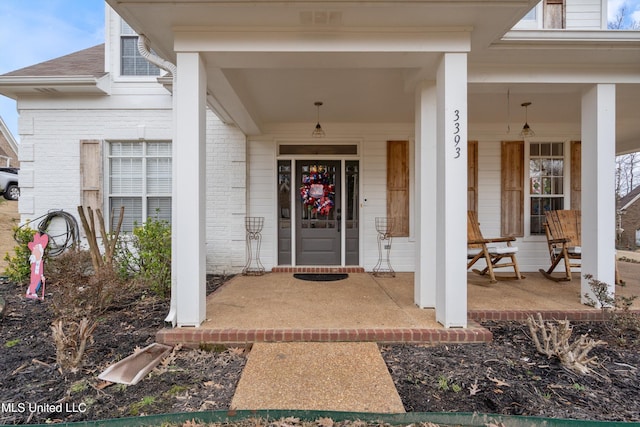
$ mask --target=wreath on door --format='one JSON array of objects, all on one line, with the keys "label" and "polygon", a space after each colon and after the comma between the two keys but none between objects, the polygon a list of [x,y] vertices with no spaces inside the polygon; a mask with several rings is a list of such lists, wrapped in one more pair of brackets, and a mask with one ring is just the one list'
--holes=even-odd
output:
[{"label": "wreath on door", "polygon": [[302,185],[300,188],[300,194],[304,205],[312,208],[312,213],[318,213],[325,216],[329,214],[334,205],[335,191],[335,187],[330,180],[329,173],[321,166],[311,166],[309,174],[302,174]]}]

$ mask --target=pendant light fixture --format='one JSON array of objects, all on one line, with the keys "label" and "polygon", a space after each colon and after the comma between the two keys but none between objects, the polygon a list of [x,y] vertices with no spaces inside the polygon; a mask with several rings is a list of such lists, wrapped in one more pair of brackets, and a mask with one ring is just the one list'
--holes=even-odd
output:
[{"label": "pendant light fixture", "polygon": [[320,124],[319,120],[320,112],[320,108],[323,104],[323,102],[319,101],[317,101],[313,103],[317,108],[317,123],[312,133],[312,137],[320,138],[325,136],[325,133]]},{"label": "pendant light fixture", "polygon": [[534,131],[531,129],[528,123],[528,107],[533,103],[529,102],[525,102],[520,105],[525,108],[525,123],[520,134],[521,137],[531,137],[535,135]]}]

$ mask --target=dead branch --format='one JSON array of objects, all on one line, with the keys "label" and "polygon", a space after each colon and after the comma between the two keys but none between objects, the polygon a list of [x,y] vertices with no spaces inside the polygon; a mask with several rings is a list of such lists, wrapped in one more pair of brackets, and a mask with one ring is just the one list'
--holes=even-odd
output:
[{"label": "dead branch", "polygon": [[[105,253],[103,258],[97,240],[97,231],[94,216],[94,212],[91,207],[86,207],[87,214],[82,206],[78,206],[78,210],[85,233],[87,236],[93,267],[96,272],[105,265],[112,266],[116,247],[124,217],[124,206],[121,206],[119,219],[114,233],[107,233],[104,218],[100,209],[96,209],[96,213],[98,217],[98,223]],[[90,218],[87,221],[87,216]]]},{"label": "dead branch", "polygon": [[78,211],[87,239],[93,267],[94,271],[98,271],[103,264],[103,260],[100,251],[97,241],[93,211],[91,207],[87,207],[87,212],[90,220],[87,220],[83,206],[78,206]]},{"label": "dead branch", "polygon": [[104,218],[100,209],[97,210],[97,214],[99,218],[99,222],[101,234],[104,243],[105,253],[105,261],[107,265],[112,265],[116,247],[124,217],[124,206],[121,206],[120,209],[119,219],[116,228],[113,233],[110,234],[106,232],[106,230]]},{"label": "dead branch", "polygon": [[550,358],[557,357],[560,361],[562,365],[574,372],[584,374],[592,372],[588,365],[594,362],[597,357],[589,357],[588,354],[592,349],[600,345],[606,345],[605,341],[591,339],[585,333],[571,343],[570,340],[572,333],[572,328],[569,321],[557,321],[557,324],[547,323],[544,322],[540,313],[538,313],[537,320],[530,316],[526,319],[531,334],[532,340],[538,352],[545,355]]}]

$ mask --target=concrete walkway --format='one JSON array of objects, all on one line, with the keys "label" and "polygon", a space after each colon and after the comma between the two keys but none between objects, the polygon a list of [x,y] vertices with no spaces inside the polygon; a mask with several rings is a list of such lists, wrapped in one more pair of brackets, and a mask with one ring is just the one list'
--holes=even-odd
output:
[{"label": "concrete walkway", "polygon": [[380,413],[405,413],[402,403],[376,343],[342,343],[254,343],[231,404],[232,408],[240,410],[285,409],[346,411]]}]

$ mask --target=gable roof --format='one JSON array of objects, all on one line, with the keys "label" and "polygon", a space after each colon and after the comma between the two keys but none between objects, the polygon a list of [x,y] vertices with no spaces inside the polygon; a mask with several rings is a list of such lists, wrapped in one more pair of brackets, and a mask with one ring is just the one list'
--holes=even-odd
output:
[{"label": "gable roof", "polygon": [[110,81],[109,74],[105,70],[105,43],[34,65],[0,75],[0,94],[16,100],[20,95],[47,94],[51,95],[62,94],[104,95],[110,93]]},{"label": "gable roof", "polygon": [[637,200],[640,198],[640,186],[637,186],[627,194],[625,196],[621,197],[618,203],[619,209],[624,210],[633,204]]},{"label": "gable roof", "polygon": [[3,74],[0,76],[25,77],[64,76],[88,76],[100,77],[106,74],[104,69],[105,57],[105,43],[37,64]]}]

